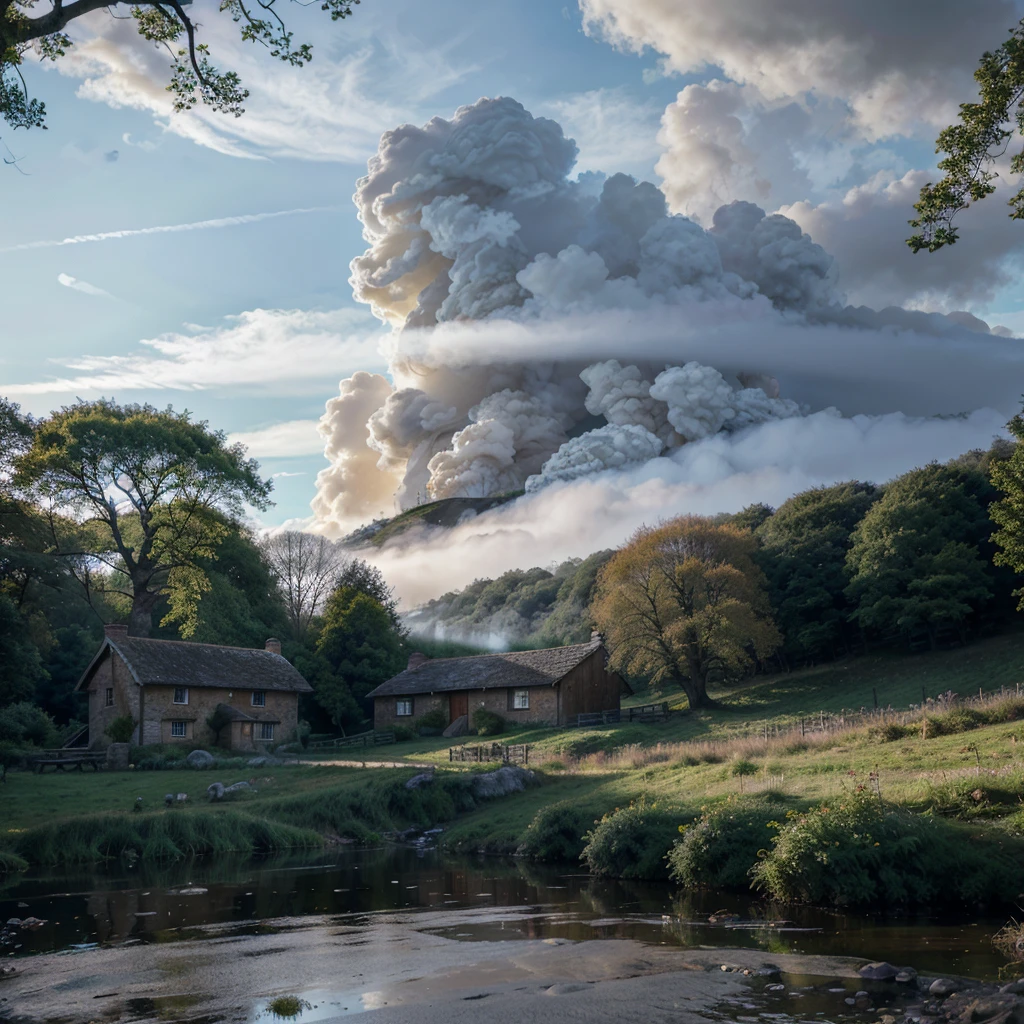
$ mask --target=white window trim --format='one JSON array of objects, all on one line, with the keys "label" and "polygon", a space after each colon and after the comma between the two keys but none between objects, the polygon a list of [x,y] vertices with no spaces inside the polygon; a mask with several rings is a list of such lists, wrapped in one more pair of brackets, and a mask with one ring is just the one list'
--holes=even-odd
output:
[{"label": "white window trim", "polygon": [[[172,697],[172,704],[185,706],[189,704],[189,687],[175,687],[173,696]],[[184,691],[184,700],[178,700],[177,697],[179,691]]]},{"label": "white window trim", "polygon": [[[171,738],[187,738],[187,721],[171,721]],[[182,727],[180,732],[176,732],[176,727],[178,726]]]},{"label": "white window trim", "polygon": [[[265,722],[259,722],[260,727],[258,740],[266,742],[272,742],[274,739],[274,727],[275,723]],[[266,730],[269,730],[270,735],[266,735]]]},{"label": "white window trim", "polygon": [[[400,698],[396,700],[396,717],[413,717],[413,698]],[[405,706],[409,707],[407,711],[400,710]]]},{"label": "white window trim", "polygon": [[[530,705],[529,698],[529,689],[513,690],[512,710],[529,710]],[[525,703],[518,703],[521,697],[525,698]]]},{"label": "white window trim", "polygon": [[[266,707],[266,690],[260,690],[251,692],[251,706],[256,707]],[[258,704],[257,700],[257,695],[260,695],[262,699]]]}]

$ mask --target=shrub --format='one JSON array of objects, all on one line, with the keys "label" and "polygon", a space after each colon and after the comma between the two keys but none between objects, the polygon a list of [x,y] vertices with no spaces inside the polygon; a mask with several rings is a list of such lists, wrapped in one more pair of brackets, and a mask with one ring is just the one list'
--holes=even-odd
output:
[{"label": "shrub", "polygon": [[484,708],[477,708],[472,715],[472,724],[477,734],[483,736],[499,735],[504,731],[506,723],[502,717]]},{"label": "shrub", "polygon": [[563,801],[543,808],[538,812],[527,829],[517,853],[531,859],[545,861],[579,861],[585,842],[583,837],[589,823],[588,816],[570,801]]},{"label": "shrub", "polygon": [[872,727],[869,731],[869,736],[881,742],[894,742],[905,738],[909,735],[917,731],[916,726],[907,726],[894,722],[887,722],[881,725]]},{"label": "shrub", "polygon": [[407,726],[395,724],[392,729],[396,742],[404,742],[414,739],[414,731]]},{"label": "shrub", "polygon": [[717,887],[728,888],[749,888],[751,883],[750,873],[762,853],[769,847],[774,834],[769,825],[785,819],[786,809],[777,803],[759,801],[748,805],[728,804],[704,813],[693,825],[680,827],[684,837],[675,843],[668,859],[670,877],[687,888]]},{"label": "shrub", "polygon": [[657,810],[656,805],[641,802],[603,816],[584,837],[586,844],[580,857],[594,874],[623,878],[660,879],[667,877],[666,857],[679,831],[671,817]]},{"label": "shrub", "polygon": [[884,907],[893,905],[977,903],[1011,904],[1024,885],[1024,843],[1000,831],[966,827],[943,819],[885,807],[865,789],[797,816],[781,828],[764,858],[753,869],[755,884],[776,899],[861,907]]},{"label": "shrub", "polygon": [[989,723],[996,724],[1024,719],[1024,698],[1018,697],[1009,697],[988,708],[986,717]]},{"label": "shrub", "polygon": [[128,743],[131,739],[137,724],[135,720],[129,713],[118,717],[112,720],[105,731],[112,743]]},{"label": "shrub", "polygon": [[417,728],[421,730],[425,729],[443,731],[448,724],[443,711],[439,708],[434,708],[429,711],[420,717],[417,722]]},{"label": "shrub", "polygon": [[984,724],[986,720],[985,714],[975,708],[965,707],[955,707],[944,713],[928,718],[927,735],[936,736],[955,734],[972,730]]},{"label": "shrub", "polygon": [[30,702],[19,702],[0,709],[0,740],[17,744],[30,744],[40,747],[53,747],[59,743],[59,734],[50,716]]}]

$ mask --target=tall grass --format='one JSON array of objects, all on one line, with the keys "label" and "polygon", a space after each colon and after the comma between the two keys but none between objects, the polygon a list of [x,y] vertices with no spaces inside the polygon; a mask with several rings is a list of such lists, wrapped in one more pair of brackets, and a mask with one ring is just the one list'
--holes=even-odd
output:
[{"label": "tall grass", "polygon": [[28,863],[48,866],[92,862],[127,857],[153,861],[170,861],[232,852],[259,853],[282,849],[315,848],[323,844],[323,837],[313,831],[231,810],[216,811],[187,810],[138,814],[126,813],[84,816],[27,830],[16,837],[13,844],[15,854]]}]

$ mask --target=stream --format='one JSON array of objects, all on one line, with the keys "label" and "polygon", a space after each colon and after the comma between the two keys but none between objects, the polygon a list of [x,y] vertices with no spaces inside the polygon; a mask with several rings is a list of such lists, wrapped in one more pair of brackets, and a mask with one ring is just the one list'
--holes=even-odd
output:
[{"label": "stream", "polygon": [[[992,948],[991,937],[1005,922],[1004,918],[870,915],[802,907],[773,907],[749,894],[729,892],[678,893],[672,885],[596,879],[570,866],[448,855],[432,849],[395,846],[372,850],[343,849],[252,859],[201,861],[163,866],[145,865],[17,875],[0,886],[0,922],[35,917],[45,924],[16,931],[0,955],[14,958],[128,942],[157,943],[204,937],[199,927],[215,924],[242,935],[273,932],[276,919],[337,914],[349,926],[369,925],[375,912],[455,911],[455,923],[435,933],[467,943],[523,938],[580,939],[629,938],[652,944],[693,948],[748,947],[776,953],[844,955],[911,965],[921,972],[998,980],[1006,961]],[[470,914],[459,924],[458,911],[489,909],[509,914]]]}]

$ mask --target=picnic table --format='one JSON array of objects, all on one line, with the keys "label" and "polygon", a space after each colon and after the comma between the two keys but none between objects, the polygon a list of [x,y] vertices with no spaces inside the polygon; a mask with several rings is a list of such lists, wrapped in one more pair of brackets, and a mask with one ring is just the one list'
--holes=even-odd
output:
[{"label": "picnic table", "polygon": [[106,752],[80,751],[69,749],[43,751],[32,759],[33,771],[37,774],[43,773],[48,766],[60,771],[73,770],[83,771],[86,766],[92,767],[94,771],[98,771],[104,764],[106,760]]}]

